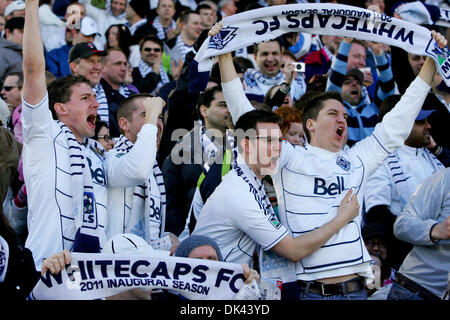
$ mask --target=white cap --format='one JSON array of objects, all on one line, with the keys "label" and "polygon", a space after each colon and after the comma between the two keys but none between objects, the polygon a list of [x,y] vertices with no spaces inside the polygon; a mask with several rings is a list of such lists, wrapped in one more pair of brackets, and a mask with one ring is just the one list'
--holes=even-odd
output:
[{"label": "white cap", "polygon": [[0,98],[0,122],[2,122],[3,126],[6,126],[7,122],[8,119],[10,115],[10,111],[7,104],[4,100]]},{"label": "white cap", "polygon": [[109,239],[106,243],[103,249],[102,253],[110,253],[119,254],[123,253],[140,254],[144,254],[153,251],[153,248],[142,238],[136,235],[128,233],[118,234]]},{"label": "white cap", "polygon": [[4,16],[7,17],[15,11],[18,10],[24,10],[25,8],[25,2],[21,0],[15,0],[17,1],[12,1],[5,9]]},{"label": "white cap", "polygon": [[83,35],[88,36],[95,35],[99,35],[98,30],[97,23],[91,17],[85,16],[85,17],[81,19],[81,24],[80,31]]}]

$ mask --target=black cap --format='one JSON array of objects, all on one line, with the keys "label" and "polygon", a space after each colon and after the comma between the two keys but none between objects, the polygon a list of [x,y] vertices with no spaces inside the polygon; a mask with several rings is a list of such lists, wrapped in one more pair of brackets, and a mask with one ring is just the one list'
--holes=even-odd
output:
[{"label": "black cap", "polygon": [[352,68],[354,69],[350,69],[346,74],[346,78],[348,76],[352,76],[356,78],[360,83],[362,86],[364,78],[364,74],[359,69],[355,68]]},{"label": "black cap", "polygon": [[385,225],[381,223],[374,223],[370,222],[372,223],[366,223],[362,229],[361,232],[363,239],[365,240],[369,239],[373,237],[377,237],[381,239],[387,240],[389,236],[389,233]]},{"label": "black cap", "polygon": [[81,42],[83,43],[79,43],[72,47],[69,53],[69,63],[73,61],[78,58],[87,58],[91,56],[96,54],[100,56],[105,56],[107,55],[105,51],[97,50],[97,49],[93,43],[85,42]]}]

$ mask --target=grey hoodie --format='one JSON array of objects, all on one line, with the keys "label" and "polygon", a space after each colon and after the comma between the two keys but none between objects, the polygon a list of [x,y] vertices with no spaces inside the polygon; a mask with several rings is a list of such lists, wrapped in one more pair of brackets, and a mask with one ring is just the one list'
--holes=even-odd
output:
[{"label": "grey hoodie", "polygon": [[22,46],[3,38],[0,38],[0,82],[2,85],[6,77],[9,73],[16,72],[22,72]]}]

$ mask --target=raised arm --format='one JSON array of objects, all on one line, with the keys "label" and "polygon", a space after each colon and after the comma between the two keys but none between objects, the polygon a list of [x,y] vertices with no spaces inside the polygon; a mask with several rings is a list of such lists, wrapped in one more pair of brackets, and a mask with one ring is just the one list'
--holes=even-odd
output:
[{"label": "raised arm", "polygon": [[[362,159],[366,164],[366,168],[369,175],[385,158],[389,153],[404,145],[404,143],[411,131],[415,120],[422,107],[427,95],[431,88],[431,84],[434,78],[436,71],[435,61],[428,57],[417,77],[409,86],[395,107],[386,114],[381,123],[377,124],[372,135],[356,143],[351,149],[357,150],[358,154],[363,155]],[[446,39],[440,34],[432,31],[433,37],[441,48],[447,45]],[[377,153],[373,152],[376,149],[381,151]]]},{"label": "raised arm", "polygon": [[24,77],[23,94],[23,98],[28,104],[35,105],[39,103],[45,97],[46,93],[45,68],[45,63],[43,43],[40,30],[39,18],[38,16],[39,0],[26,0],[25,14],[26,16],[24,28],[23,43],[23,71]]},{"label": "raised arm", "polygon": [[[218,56],[218,60],[221,77],[222,87],[225,99],[232,118],[233,123],[235,124],[241,115],[254,109],[246,96],[234,66],[231,53],[226,53]],[[212,37],[219,33],[222,27],[222,22],[217,22],[211,29],[208,35]]]}]

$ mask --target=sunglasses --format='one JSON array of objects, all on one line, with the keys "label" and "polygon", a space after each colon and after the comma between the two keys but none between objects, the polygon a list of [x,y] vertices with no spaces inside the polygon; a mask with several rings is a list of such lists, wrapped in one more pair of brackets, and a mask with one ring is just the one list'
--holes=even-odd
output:
[{"label": "sunglasses", "polygon": [[106,143],[107,142],[108,142],[112,140],[112,138],[108,135],[101,135],[103,136],[98,136],[98,139],[104,139]]},{"label": "sunglasses", "polygon": [[3,89],[8,92],[12,89],[14,88],[18,88],[18,86],[4,86]]},{"label": "sunglasses", "polygon": [[152,51],[157,52],[161,52],[161,49],[159,48],[144,48],[142,49],[146,52],[150,52]]}]

